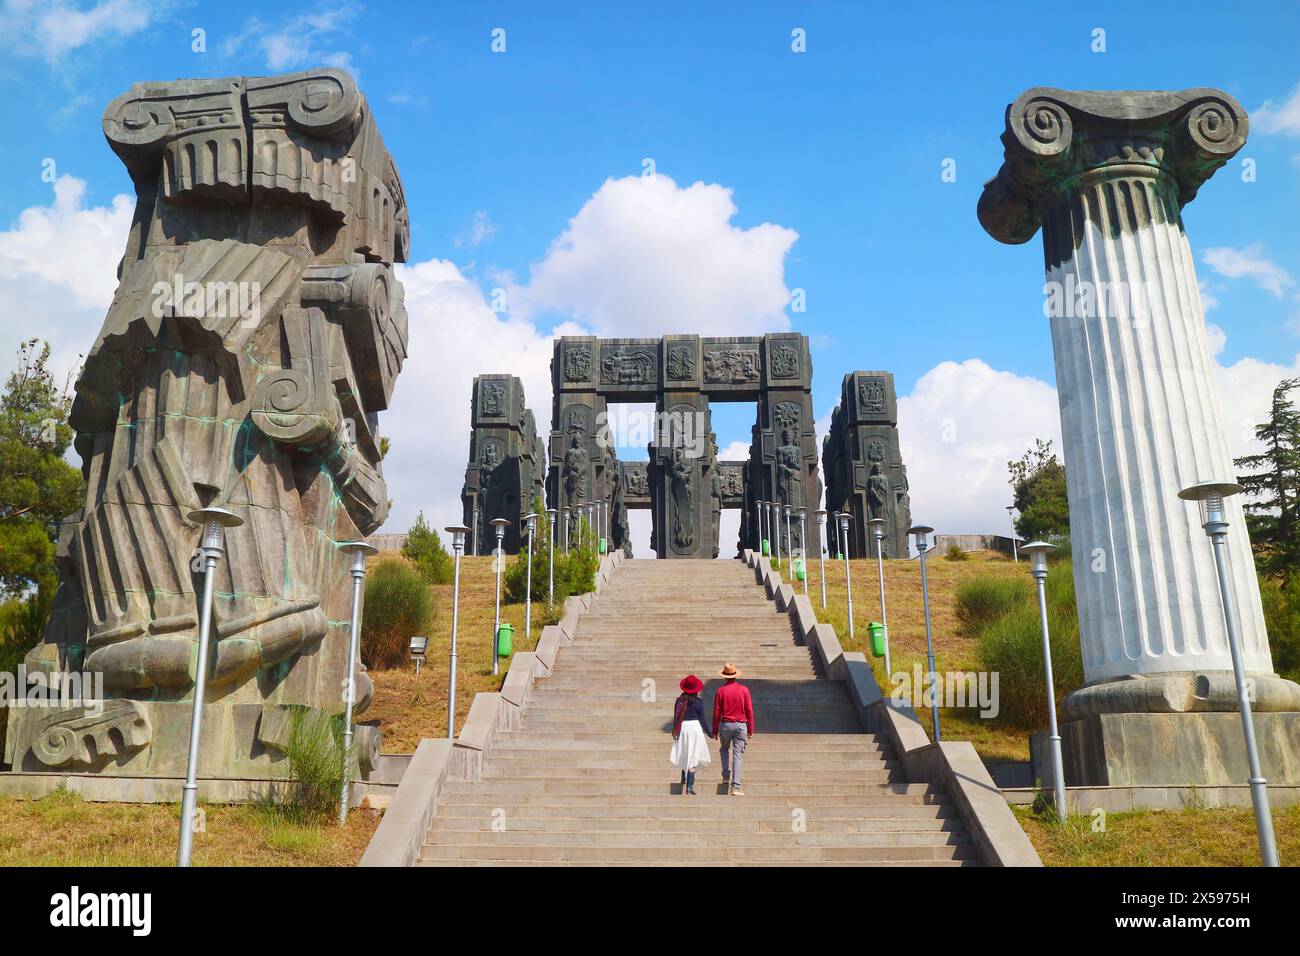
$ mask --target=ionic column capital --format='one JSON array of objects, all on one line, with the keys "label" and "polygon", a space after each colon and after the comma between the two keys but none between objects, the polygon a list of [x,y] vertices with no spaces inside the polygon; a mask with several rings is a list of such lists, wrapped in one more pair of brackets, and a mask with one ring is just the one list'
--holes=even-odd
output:
[{"label": "ionic column capital", "polygon": [[1007,109],[1003,140],[1005,161],[995,178],[986,183],[978,208],[979,221],[992,237],[1009,244],[1025,243],[1039,230],[1045,210],[1091,178],[1148,177],[1164,181],[1181,206],[1192,200],[1203,183],[1244,146],[1248,133],[1248,114],[1228,93],[1208,87],[1174,91],[1070,91],[1037,86],[1024,92]]}]

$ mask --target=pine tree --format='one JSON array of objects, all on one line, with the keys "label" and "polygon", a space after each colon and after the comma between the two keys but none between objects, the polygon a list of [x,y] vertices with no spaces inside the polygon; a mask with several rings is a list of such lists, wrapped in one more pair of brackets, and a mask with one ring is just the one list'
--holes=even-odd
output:
[{"label": "pine tree", "polygon": [[1264,447],[1263,453],[1236,458],[1235,464],[1239,471],[1238,480],[1248,497],[1244,507],[1259,570],[1265,574],[1288,579],[1300,568],[1300,410],[1291,399],[1291,394],[1300,384],[1298,379],[1283,380],[1274,390],[1269,419],[1255,428],[1255,437]]},{"label": "pine tree", "polygon": [[1064,467],[1053,451],[1051,440],[1036,439],[1035,448],[1028,450],[1019,461],[1007,462],[1013,491],[1013,505],[1019,513],[1014,525],[1017,533],[1026,540],[1060,541],[1069,535],[1069,514]]},{"label": "pine tree", "polygon": [[18,351],[18,363],[0,396],[0,597],[14,598],[28,594],[34,588],[51,594],[56,581],[54,559],[59,523],[84,501],[85,486],[80,471],[63,459],[73,437],[67,422],[70,399],[56,385],[47,367],[50,345],[35,338],[22,343]]}]

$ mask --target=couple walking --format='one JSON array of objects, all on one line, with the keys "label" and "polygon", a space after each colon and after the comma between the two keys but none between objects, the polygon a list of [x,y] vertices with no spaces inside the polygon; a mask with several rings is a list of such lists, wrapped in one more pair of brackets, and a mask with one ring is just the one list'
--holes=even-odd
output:
[{"label": "couple walking", "polygon": [[711,735],[720,741],[722,779],[729,787],[730,794],[739,796],[744,794],[741,784],[742,759],[749,739],[754,735],[754,712],[749,689],[738,681],[741,672],[728,661],[718,674],[725,681],[715,694],[711,733],[705,715],[705,706],[699,695],[705,685],[694,675],[689,675],[679,683],[682,693],[675,702],[672,732],[674,742],[670,754],[670,761],[680,769],[684,795],[695,795],[694,783],[697,766],[711,762],[707,741]]}]

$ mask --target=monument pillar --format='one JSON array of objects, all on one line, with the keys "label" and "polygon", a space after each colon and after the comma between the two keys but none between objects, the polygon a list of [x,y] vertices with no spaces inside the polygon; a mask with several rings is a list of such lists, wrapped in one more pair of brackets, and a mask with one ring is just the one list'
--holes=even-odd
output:
[{"label": "monument pillar", "polygon": [[[1213,378],[1194,264],[1180,211],[1204,182],[1245,144],[1248,127],[1246,113],[1232,97],[1211,88],[1169,92],[1075,92],[1040,87],[1023,93],[1006,111],[1005,165],[986,186],[978,207],[981,224],[994,238],[1007,243],[1026,243],[1042,226],[1046,274],[1045,296],[1054,349],[1066,471],[1074,571],[1086,685],[1066,698],[1066,715],[1075,718],[1111,713],[1235,710],[1231,664],[1213,558],[1194,504],[1179,500],[1178,490],[1201,480],[1231,480],[1235,474]],[[1228,557],[1247,670],[1254,676],[1258,711],[1280,711],[1300,708],[1300,687],[1273,674],[1253,558],[1239,499],[1230,499]]]}]

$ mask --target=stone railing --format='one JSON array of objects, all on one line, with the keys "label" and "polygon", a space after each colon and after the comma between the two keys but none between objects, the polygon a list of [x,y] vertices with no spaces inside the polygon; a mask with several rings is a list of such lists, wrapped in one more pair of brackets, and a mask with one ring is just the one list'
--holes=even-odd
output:
[{"label": "stone railing", "polygon": [[411,866],[417,860],[446,781],[480,781],[484,762],[499,732],[517,730],[535,680],[551,674],[559,648],[572,643],[580,616],[589,610],[604,585],[625,560],[623,552],[614,552],[601,559],[593,592],[567,598],[559,624],[544,627],[534,651],[514,653],[500,692],[476,693],[459,735],[453,740],[428,738],[421,740],[359,865],[364,866]]},{"label": "stone railing", "polygon": [[767,558],[747,549],[742,557],[755,572],[756,579],[778,608],[790,614],[797,637],[813,650],[816,664],[825,678],[844,681],[866,731],[883,735],[901,762],[908,781],[946,787],[986,866],[1041,866],[1041,860],[969,741],[932,743],[913,709],[883,694],[864,653],[843,651],[833,625],[818,622],[810,600],[783,580]]}]

